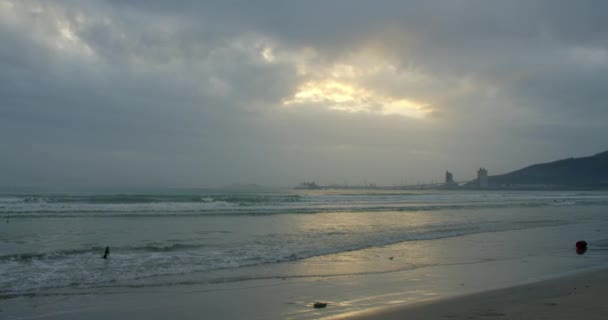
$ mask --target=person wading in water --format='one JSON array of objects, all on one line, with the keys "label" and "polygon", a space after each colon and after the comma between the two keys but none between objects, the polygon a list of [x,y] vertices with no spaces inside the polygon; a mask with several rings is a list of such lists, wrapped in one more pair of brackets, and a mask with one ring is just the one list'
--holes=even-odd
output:
[{"label": "person wading in water", "polygon": [[110,253],[110,248],[108,247],[106,247],[105,252],[102,258],[105,259],[107,259]]}]

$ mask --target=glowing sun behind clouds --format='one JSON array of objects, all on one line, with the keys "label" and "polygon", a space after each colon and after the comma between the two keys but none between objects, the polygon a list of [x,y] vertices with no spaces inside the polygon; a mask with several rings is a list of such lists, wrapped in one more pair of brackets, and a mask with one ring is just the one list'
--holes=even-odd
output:
[{"label": "glowing sun behind clouds", "polygon": [[388,115],[397,115],[415,118],[423,118],[430,110],[427,106],[402,98],[397,98],[383,95],[368,89],[353,84],[349,84],[333,80],[326,80],[322,81],[310,81],[301,85],[293,97],[282,102],[287,106],[294,105],[319,104],[326,105],[329,109],[348,112],[361,112],[373,114]]},{"label": "glowing sun behind clouds", "polygon": [[364,113],[380,115],[396,115],[411,118],[422,119],[433,110],[426,104],[403,97],[387,94],[360,84],[361,80],[367,77],[387,72],[395,72],[391,65],[377,61],[371,62],[367,59],[364,63],[348,64],[338,64],[326,69],[307,66],[304,70],[315,70],[304,76],[310,76],[308,80],[299,85],[295,93],[289,98],[282,101],[284,106],[295,106],[320,105],[332,110],[355,113]]}]

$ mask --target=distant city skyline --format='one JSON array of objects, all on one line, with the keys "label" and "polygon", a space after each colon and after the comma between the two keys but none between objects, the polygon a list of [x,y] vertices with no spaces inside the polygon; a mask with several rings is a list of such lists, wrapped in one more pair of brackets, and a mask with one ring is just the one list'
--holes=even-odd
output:
[{"label": "distant city skyline", "polygon": [[453,173],[456,181],[473,181],[480,166],[495,174],[506,173],[531,164],[591,155],[608,149],[608,111],[606,107],[608,75],[608,2],[551,0],[525,1],[398,1],[394,0],[280,1],[70,1],[0,0],[0,187],[17,186],[47,188],[112,187],[211,187],[254,183],[266,186],[290,187],[302,182],[395,185],[444,181],[445,169]]}]

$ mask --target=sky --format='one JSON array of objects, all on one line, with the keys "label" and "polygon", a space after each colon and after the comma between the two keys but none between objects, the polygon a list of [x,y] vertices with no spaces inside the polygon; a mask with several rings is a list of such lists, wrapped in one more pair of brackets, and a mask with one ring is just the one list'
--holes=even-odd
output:
[{"label": "sky", "polygon": [[534,163],[591,155],[608,149],[608,29],[607,1],[533,0],[436,0],[184,1],[145,0],[137,1],[54,1],[0,0],[0,186],[75,187],[206,187],[253,183],[269,186],[293,186],[305,180],[325,184],[356,184],[401,185],[444,180],[445,169],[452,171],[457,182],[473,179],[479,166],[487,168],[490,175],[509,172]]}]

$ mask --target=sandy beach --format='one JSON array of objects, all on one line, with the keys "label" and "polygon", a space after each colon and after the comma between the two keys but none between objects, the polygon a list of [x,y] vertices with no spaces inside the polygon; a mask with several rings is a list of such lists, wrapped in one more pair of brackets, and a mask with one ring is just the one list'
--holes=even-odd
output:
[{"label": "sandy beach", "polygon": [[428,319],[549,319],[555,320],[576,319],[605,319],[608,314],[608,305],[604,299],[608,290],[608,269],[600,269],[549,280],[508,288],[418,304],[409,306],[378,310],[373,310],[333,317],[331,319],[367,320]]}]

